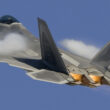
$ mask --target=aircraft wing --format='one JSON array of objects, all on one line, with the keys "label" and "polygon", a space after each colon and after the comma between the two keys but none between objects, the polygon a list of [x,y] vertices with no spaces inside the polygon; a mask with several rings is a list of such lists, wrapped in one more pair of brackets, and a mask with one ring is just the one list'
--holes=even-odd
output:
[{"label": "aircraft wing", "polygon": [[[9,47],[5,47],[5,48],[3,51],[0,47],[0,62],[4,62],[9,64],[9,65],[21,68],[27,71],[28,72],[27,75],[33,78],[33,79],[46,81],[54,83],[62,84],[70,82],[68,80],[69,76],[67,73],[66,69],[65,64],[64,64],[60,54],[59,53],[50,33],[46,24],[41,20],[39,20],[39,26],[40,40],[39,40],[32,35],[21,23],[14,23],[9,25],[0,23],[0,39],[1,41],[5,41]],[[42,34],[43,32],[45,35],[44,37]],[[69,78],[72,80],[74,79]],[[20,45],[17,44],[20,43]],[[11,44],[13,44],[14,42],[14,45]],[[10,46],[11,45],[11,48]],[[52,67],[54,68],[51,68]]]},{"label": "aircraft wing", "polygon": [[4,49],[0,48],[0,62],[5,62],[9,64],[10,65],[11,65],[22,68],[26,70],[35,70],[37,69],[33,67],[26,64],[22,62],[20,62],[15,58],[36,59],[41,59],[40,44],[39,40],[35,37],[20,23],[14,23],[9,25],[0,23],[0,45],[1,45],[5,46],[2,48]]},{"label": "aircraft wing", "polygon": [[[40,56],[40,43],[38,39],[34,36],[20,23],[14,23],[9,25],[0,23],[0,40],[5,42],[6,43],[7,43],[7,45],[5,44],[4,46],[4,50],[5,48],[8,50],[4,51],[0,50],[2,53],[0,55],[1,57],[2,55],[5,56],[20,57],[27,58],[37,59],[40,58],[41,54]],[[11,50],[12,47],[8,48],[10,47],[7,47],[6,46],[9,45],[9,42],[11,46],[13,46],[13,50],[12,48]],[[14,51],[14,46],[17,46],[15,48],[17,49],[15,50]],[[17,43],[19,43],[20,43],[18,47]],[[17,41],[18,39],[18,42]],[[13,42],[13,45],[12,44]]]}]

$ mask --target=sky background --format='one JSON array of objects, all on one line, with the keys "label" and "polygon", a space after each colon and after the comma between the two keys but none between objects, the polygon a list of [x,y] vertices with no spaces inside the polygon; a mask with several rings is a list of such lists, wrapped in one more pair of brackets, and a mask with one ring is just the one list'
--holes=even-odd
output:
[{"label": "sky background", "polygon": [[[56,42],[59,47],[61,47],[60,42],[65,39],[73,39],[82,41],[87,44],[92,45],[98,48],[103,47],[110,39],[110,0],[0,0],[0,16],[7,14],[11,15],[15,17],[24,24],[25,27],[36,36],[38,36],[37,17],[40,17],[47,21],[47,22]],[[25,74],[25,71],[18,68],[12,67],[4,63],[0,63],[0,110],[106,110],[110,109],[110,86],[104,86],[93,89],[87,87],[79,86],[58,85],[54,84],[37,81],[33,80]]]}]

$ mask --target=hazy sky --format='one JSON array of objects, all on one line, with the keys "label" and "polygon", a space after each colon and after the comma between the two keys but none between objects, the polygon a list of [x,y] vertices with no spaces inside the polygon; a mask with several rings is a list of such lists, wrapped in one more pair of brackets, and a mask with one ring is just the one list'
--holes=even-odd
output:
[{"label": "hazy sky", "polygon": [[[27,27],[29,31],[38,37],[37,17],[40,17],[47,21],[47,22],[56,42],[59,47],[61,47],[60,42],[66,39],[84,42],[85,44],[94,46],[98,49],[104,46],[110,39],[110,0],[0,0],[0,16],[7,14],[9,14],[15,17]],[[94,89],[89,88],[81,86],[77,86],[59,85],[32,80],[31,78],[24,74],[26,72],[18,68],[12,67],[4,63],[0,63],[0,110],[106,110],[110,109],[110,86],[105,86]]]}]

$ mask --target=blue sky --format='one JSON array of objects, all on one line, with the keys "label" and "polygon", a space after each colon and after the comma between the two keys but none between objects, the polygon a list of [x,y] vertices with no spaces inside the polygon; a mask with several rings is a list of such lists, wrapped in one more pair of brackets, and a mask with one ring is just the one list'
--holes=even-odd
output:
[{"label": "blue sky", "polygon": [[[80,40],[88,44],[93,45],[99,48],[103,47],[110,39],[110,30],[109,32],[110,26],[110,0],[0,0],[0,16],[7,14],[13,15],[27,27],[29,31],[33,33],[34,35],[38,36],[37,17],[40,17],[47,21],[47,22],[56,42],[60,47],[59,42],[67,38],[70,39]],[[110,87],[108,86],[101,87],[94,89],[89,88],[80,86],[56,85],[57,84],[46,83],[39,81],[32,80],[32,79],[25,75],[25,71],[15,67],[11,67],[4,63],[0,63],[0,68],[0,110],[57,110],[68,110],[72,109],[83,110],[97,110],[95,109],[105,110],[110,108]]]}]

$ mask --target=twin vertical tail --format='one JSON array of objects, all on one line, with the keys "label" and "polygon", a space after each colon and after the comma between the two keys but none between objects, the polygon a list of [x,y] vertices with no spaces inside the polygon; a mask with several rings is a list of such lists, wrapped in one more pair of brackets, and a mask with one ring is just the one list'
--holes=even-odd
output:
[{"label": "twin vertical tail", "polygon": [[[38,21],[39,31],[40,37],[41,53],[42,59],[45,63],[46,64],[51,68],[52,68],[57,71],[60,72],[67,74],[67,70],[64,63],[58,50],[54,41],[47,25],[46,22],[39,18],[38,17]],[[107,68],[110,66],[110,42],[104,46],[105,47],[100,50],[102,51],[99,51],[97,55],[91,60],[91,63],[96,65],[100,67]]]},{"label": "twin vertical tail", "polygon": [[38,19],[38,23],[39,31],[40,39],[41,53],[42,59],[47,66],[48,66],[55,71],[67,74],[67,70],[64,63],[58,50],[54,41],[47,25],[46,22],[39,18]]}]

